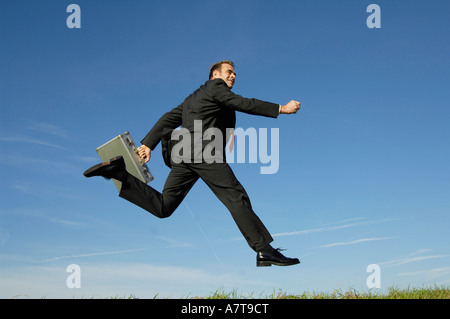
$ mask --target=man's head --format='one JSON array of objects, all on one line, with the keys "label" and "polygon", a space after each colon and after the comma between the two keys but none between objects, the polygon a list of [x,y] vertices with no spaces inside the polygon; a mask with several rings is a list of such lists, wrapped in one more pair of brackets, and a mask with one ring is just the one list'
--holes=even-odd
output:
[{"label": "man's head", "polygon": [[230,61],[224,60],[226,61],[221,61],[212,65],[210,69],[209,79],[211,80],[219,78],[223,79],[230,88],[232,88],[234,84],[236,76],[236,74],[234,70],[234,63]]}]

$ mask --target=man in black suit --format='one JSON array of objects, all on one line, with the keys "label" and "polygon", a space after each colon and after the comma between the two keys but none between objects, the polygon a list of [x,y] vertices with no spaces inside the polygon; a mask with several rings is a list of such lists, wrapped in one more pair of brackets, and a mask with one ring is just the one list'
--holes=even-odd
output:
[{"label": "man in black suit", "polygon": [[[211,67],[208,81],[188,97],[180,105],[163,115],[144,138],[138,154],[147,162],[151,159],[151,152],[162,139],[171,157],[166,162],[171,168],[162,193],[142,182],[127,172],[123,159],[118,157],[91,167],[83,174],[87,177],[98,176],[117,179],[123,183],[119,196],[146,210],[159,218],[169,217],[176,209],[198,179],[201,178],[228,209],[250,247],[257,252],[257,266],[269,266],[273,265],[286,266],[300,263],[297,258],[288,258],[281,254],[279,249],[274,249],[270,244],[273,240],[270,234],[253,210],[248,196],[245,190],[236,178],[230,167],[226,162],[224,148],[236,121],[235,111],[275,118],[280,114],[295,114],[300,108],[300,102],[291,101],[285,105],[281,105],[254,99],[248,99],[235,94],[231,91],[236,79],[233,61],[221,61]],[[173,130],[180,126],[185,133],[179,143],[186,143],[191,146],[188,152],[172,152],[174,139]],[[212,141],[207,139],[195,140],[195,135],[203,137],[212,130],[222,148],[206,153],[206,145]],[[206,158],[204,154],[210,154],[211,158]]]}]

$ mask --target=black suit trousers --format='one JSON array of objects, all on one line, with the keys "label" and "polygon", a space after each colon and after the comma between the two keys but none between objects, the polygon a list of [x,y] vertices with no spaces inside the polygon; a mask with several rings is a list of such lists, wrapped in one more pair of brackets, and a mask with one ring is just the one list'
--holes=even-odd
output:
[{"label": "black suit trousers", "polygon": [[129,174],[126,180],[122,183],[122,187],[119,196],[127,200],[160,218],[164,218],[168,217],[173,213],[196,182],[200,178],[204,181],[217,197],[227,208],[230,212],[239,229],[253,250],[258,251],[274,240],[264,225],[255,213],[252,208],[250,200],[245,190],[235,176],[228,163],[181,163],[179,164],[173,164],[162,193]]}]

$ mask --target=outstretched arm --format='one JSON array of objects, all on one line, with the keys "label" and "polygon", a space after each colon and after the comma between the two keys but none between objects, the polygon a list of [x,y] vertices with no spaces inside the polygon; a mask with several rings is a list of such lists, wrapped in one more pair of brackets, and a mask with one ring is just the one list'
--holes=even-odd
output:
[{"label": "outstretched arm", "polygon": [[228,107],[237,111],[249,114],[276,118],[279,114],[279,110],[280,106],[277,104],[256,99],[252,98],[245,98],[239,95],[232,92],[225,82],[221,79],[218,79],[211,81],[211,86],[212,98],[218,105]]},{"label": "outstretched arm", "polygon": [[273,103],[251,98],[245,98],[232,92],[223,80],[219,79],[214,82],[212,86],[213,99],[221,105],[229,107],[241,112],[255,115],[259,115],[276,118],[279,114],[295,114],[300,108],[300,103],[293,100],[284,105],[278,105]]}]

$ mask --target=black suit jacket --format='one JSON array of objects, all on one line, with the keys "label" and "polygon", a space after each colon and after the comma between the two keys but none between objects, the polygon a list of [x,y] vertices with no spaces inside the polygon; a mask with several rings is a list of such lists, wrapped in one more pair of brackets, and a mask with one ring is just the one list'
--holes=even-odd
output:
[{"label": "black suit jacket", "polygon": [[232,92],[223,79],[216,79],[208,81],[188,97],[180,105],[163,115],[144,138],[141,143],[153,150],[162,139],[163,143],[163,154],[166,164],[170,165],[167,157],[170,157],[170,147],[167,143],[169,142],[172,130],[180,126],[188,130],[191,134],[194,133],[195,124],[194,120],[201,120],[201,137],[208,128],[216,128],[221,131],[223,138],[223,147],[225,147],[230,130],[235,128],[236,118],[235,112],[238,111],[250,114],[276,118],[279,114],[279,105],[272,103],[254,99],[245,98]]}]

